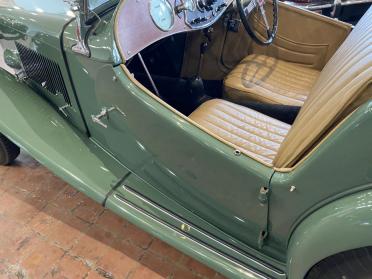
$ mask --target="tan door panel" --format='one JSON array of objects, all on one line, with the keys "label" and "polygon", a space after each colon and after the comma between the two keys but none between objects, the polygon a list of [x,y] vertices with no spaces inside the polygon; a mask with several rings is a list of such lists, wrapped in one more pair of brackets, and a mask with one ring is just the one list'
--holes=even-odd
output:
[{"label": "tan door panel", "polygon": [[241,23],[238,32],[227,32],[224,49],[223,48],[222,59],[224,65],[231,70],[235,68],[240,61],[251,53],[251,49],[253,41],[247,33],[243,25]]},{"label": "tan door panel", "polygon": [[[212,40],[209,44],[208,49],[204,56],[204,62],[201,68],[201,78],[209,80],[219,80],[223,79],[230,70],[222,65],[221,61],[221,54],[224,48],[224,43],[227,32],[222,19],[221,19],[212,26],[213,30],[212,36]],[[184,58],[183,60],[182,77],[192,77],[196,75],[198,68],[200,52],[200,47],[201,43],[207,40],[203,34],[203,32],[199,30],[200,31],[195,31],[188,34],[187,35]]]},{"label": "tan door panel", "polygon": [[[252,44],[251,53],[263,54],[287,61],[302,64],[318,70],[321,70],[346,38],[352,29],[351,25],[311,12],[307,11],[281,3],[279,4],[279,25],[277,37],[272,45],[268,47],[260,46],[256,44]],[[256,26],[259,33],[263,34],[264,30],[263,25]],[[268,15],[272,14],[270,5],[267,10]]]},{"label": "tan door panel", "polygon": [[[242,59],[252,53],[263,54],[283,60],[306,65],[320,71],[345,39],[352,29],[351,25],[334,20],[318,14],[293,7],[283,3],[279,3],[279,28],[277,37],[272,45],[268,47],[260,46],[252,42],[251,38],[247,34],[243,26],[241,25],[238,32],[227,32],[223,22],[223,18],[213,25],[214,31],[212,35],[213,39],[205,56],[201,71],[201,75],[203,79],[218,80],[223,79]],[[196,31],[188,34],[184,58],[182,73],[182,77],[191,77],[196,75],[199,61],[200,45],[204,39],[201,31]],[[258,26],[258,30],[263,32],[263,26]],[[267,14],[271,14],[268,9]]]},{"label": "tan door panel", "polygon": [[[241,25],[238,32],[227,32],[224,22],[224,18],[221,18],[217,23],[213,25],[212,41],[204,57],[204,61],[201,70],[201,78],[209,80],[221,80],[245,57],[249,55],[252,42],[252,40],[246,32],[243,26]],[[195,31],[187,35],[184,59],[182,73],[182,77],[192,77],[196,75],[198,67],[200,50],[200,44],[206,40],[201,31]]]}]

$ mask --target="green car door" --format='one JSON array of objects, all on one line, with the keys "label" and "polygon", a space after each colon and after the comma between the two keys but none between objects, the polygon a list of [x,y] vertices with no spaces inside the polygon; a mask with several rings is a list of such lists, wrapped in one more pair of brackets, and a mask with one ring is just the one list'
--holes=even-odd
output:
[{"label": "green car door", "polygon": [[[258,248],[262,243],[267,231],[268,193],[269,182],[273,170],[243,155],[207,134],[187,121],[186,117],[179,115],[147,93],[130,79],[120,66],[114,68],[107,66],[101,70],[95,84],[96,98],[98,104],[97,113],[90,121],[96,122],[96,128],[92,131],[92,136],[97,138],[113,154],[134,173],[168,197],[214,226],[231,236],[233,242]],[[140,189],[133,189],[161,206],[161,202],[145,193]],[[135,188],[135,184],[130,187]]]}]

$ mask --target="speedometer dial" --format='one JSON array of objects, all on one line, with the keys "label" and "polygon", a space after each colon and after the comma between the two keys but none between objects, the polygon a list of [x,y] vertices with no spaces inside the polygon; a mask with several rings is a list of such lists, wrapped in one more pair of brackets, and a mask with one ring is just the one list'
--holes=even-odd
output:
[{"label": "speedometer dial", "polygon": [[166,0],[150,0],[150,14],[153,21],[157,27],[163,31],[168,31],[172,29],[174,22],[174,16],[173,9],[170,3]]}]

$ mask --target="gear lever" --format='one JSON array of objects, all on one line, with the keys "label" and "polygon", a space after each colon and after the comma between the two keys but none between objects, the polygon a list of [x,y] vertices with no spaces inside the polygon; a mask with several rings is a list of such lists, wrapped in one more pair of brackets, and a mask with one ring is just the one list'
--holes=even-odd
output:
[{"label": "gear lever", "polygon": [[208,43],[207,42],[203,42],[200,46],[200,51],[199,62],[198,66],[197,75],[190,81],[191,89],[192,94],[195,95],[194,94],[198,96],[204,94],[204,83],[201,77],[201,68],[203,64],[204,57],[204,53],[206,52],[208,45]]},{"label": "gear lever", "polygon": [[210,33],[214,30],[210,28],[208,30],[204,31],[204,35],[208,40],[201,43],[200,48],[199,64],[198,65],[197,75],[190,81],[190,90],[192,94],[198,96],[202,97],[206,94],[205,93],[204,83],[201,77],[201,71],[204,60],[204,55],[205,53],[208,49],[211,38]]}]

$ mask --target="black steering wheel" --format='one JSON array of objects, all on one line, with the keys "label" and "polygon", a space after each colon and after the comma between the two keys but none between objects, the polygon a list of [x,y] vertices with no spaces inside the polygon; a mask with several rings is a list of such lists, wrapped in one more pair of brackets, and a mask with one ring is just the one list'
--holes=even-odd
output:
[{"label": "black steering wheel", "polygon": [[[276,36],[278,27],[278,0],[236,0],[238,11],[242,22],[247,32],[257,44],[262,45],[271,45]],[[272,24],[270,24],[268,18],[266,14],[266,1],[271,1],[268,5],[272,5],[273,8],[272,13],[273,13],[271,18]],[[257,30],[255,30],[259,24],[263,24],[264,28],[266,28],[266,33],[263,38],[257,34]],[[255,19],[261,18],[262,22],[251,22]]]}]

